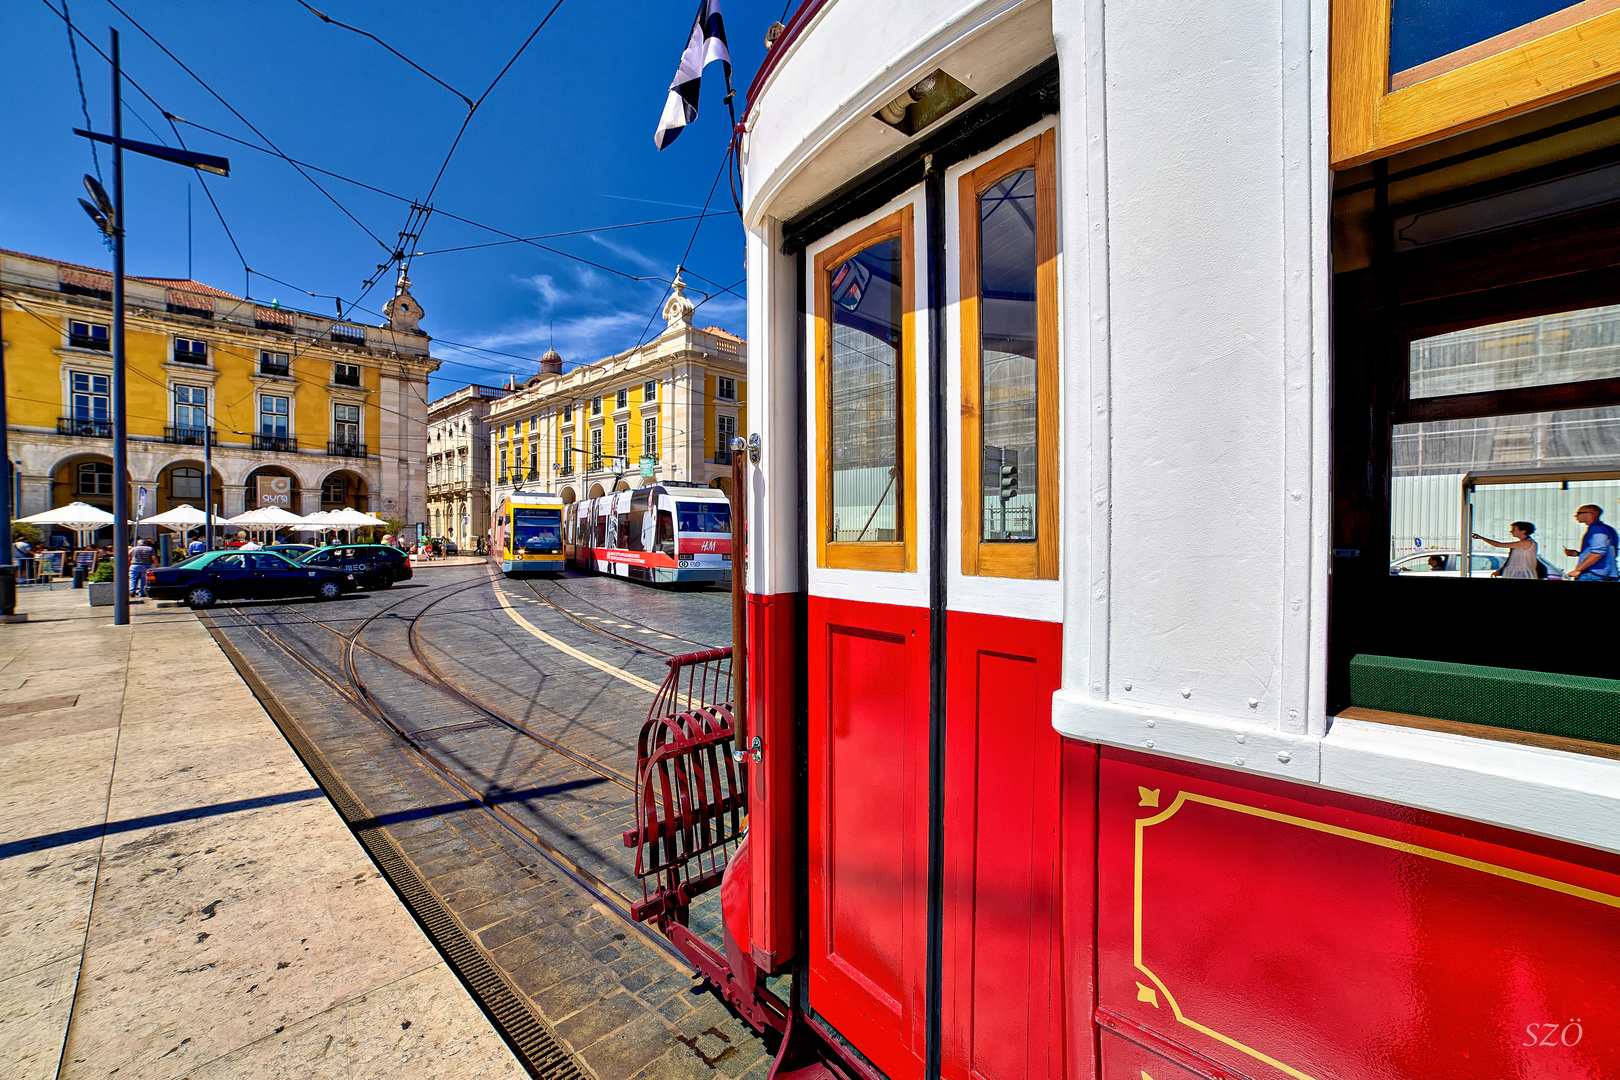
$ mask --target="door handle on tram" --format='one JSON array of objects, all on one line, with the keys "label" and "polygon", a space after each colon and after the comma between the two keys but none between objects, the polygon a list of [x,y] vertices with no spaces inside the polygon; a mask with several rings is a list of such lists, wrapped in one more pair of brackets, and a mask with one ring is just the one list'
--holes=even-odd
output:
[{"label": "door handle on tram", "polygon": [[756,764],[763,762],[763,745],[761,736],[755,735],[752,739],[747,749],[732,751],[733,760],[739,764],[744,762],[751,757]]}]

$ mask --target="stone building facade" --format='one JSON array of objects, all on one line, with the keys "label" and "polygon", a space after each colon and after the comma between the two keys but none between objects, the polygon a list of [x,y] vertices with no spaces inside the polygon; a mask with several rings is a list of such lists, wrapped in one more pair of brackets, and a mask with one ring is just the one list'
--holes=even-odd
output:
[{"label": "stone building facade", "polygon": [[449,538],[466,551],[489,529],[490,505],[490,430],[487,417],[493,403],[511,393],[505,389],[471,384],[429,403],[426,452],[427,488],[427,524],[429,536]]},{"label": "stone building facade", "polygon": [[730,489],[732,435],[746,431],[746,342],[719,327],[699,328],[692,324],[693,307],[678,276],[663,313],[667,328],[656,338],[636,348],[563,373],[561,356],[548,351],[539,372],[489,408],[492,506],[502,493],[518,489],[556,492],[567,502],[663,481],[698,483]]},{"label": "stone building facade", "polygon": [[[127,454],[132,508],[145,517],[187,503],[203,508],[204,439],[211,440],[213,505],[223,518],[272,504],[300,514],[346,507],[419,523],[426,510],[426,471],[418,448],[426,441],[427,377],[438,365],[418,324],[422,314],[403,276],[385,310],[389,322],[373,326],[262,304],[192,280],[126,277]],[[75,501],[112,508],[111,374],[112,278],[101,270],[0,250],[0,331],[6,365],[9,440],[21,517]]]}]

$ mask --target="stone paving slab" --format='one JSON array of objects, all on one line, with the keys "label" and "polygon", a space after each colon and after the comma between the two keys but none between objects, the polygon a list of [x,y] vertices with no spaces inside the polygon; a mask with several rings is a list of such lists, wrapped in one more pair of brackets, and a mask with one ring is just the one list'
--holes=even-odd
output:
[{"label": "stone paving slab", "polygon": [[524,1070],[384,880],[196,616],[184,609],[134,604],[131,627],[112,627],[110,608],[89,609],[84,590],[23,590],[19,603],[30,622],[0,626],[0,1058],[7,1078],[98,1077],[215,1080],[231,1077],[453,1077],[516,1080]]}]

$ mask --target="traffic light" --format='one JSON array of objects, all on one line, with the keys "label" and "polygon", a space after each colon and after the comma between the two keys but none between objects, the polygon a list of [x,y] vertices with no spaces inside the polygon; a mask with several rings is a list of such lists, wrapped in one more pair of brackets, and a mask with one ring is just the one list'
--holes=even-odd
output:
[{"label": "traffic light", "polygon": [[1000,499],[1009,500],[1018,496],[1018,464],[1002,464],[1000,471]]}]

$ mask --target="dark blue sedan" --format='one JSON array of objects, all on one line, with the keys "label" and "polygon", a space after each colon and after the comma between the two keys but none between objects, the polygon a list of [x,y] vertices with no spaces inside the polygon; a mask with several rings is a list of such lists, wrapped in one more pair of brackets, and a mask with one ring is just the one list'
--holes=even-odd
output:
[{"label": "dark blue sedan", "polygon": [[248,599],[280,599],[304,596],[320,600],[333,600],[357,588],[353,575],[346,572],[298,565],[275,553],[262,551],[220,551],[203,553],[166,568],[154,567],[147,572],[148,593],[158,599],[180,599],[196,609],[206,608],[221,600]]}]

